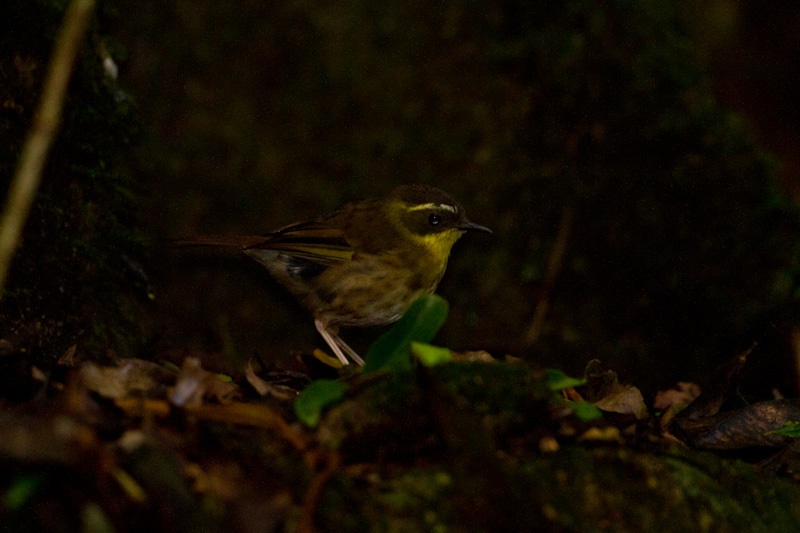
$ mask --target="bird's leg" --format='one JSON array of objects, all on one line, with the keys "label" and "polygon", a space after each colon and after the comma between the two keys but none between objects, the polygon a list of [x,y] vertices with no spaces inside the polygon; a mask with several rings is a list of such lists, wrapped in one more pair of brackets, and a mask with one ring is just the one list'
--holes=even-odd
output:
[{"label": "bird's leg", "polygon": [[364,366],[365,362],[342,338],[336,334],[332,336],[334,340],[347,354],[353,361],[355,363],[360,366]]},{"label": "bird's leg", "polygon": [[315,319],[315,326],[317,330],[343,365],[347,365],[350,363],[334,339],[337,338],[330,332],[328,330],[324,323],[319,319]]},{"label": "bird's leg", "polygon": [[347,365],[351,363],[344,354],[342,350],[347,353],[356,364],[363,366],[364,362],[362,358],[338,336],[338,334],[328,329],[325,323],[320,319],[315,319],[315,326],[317,330],[343,365]]}]

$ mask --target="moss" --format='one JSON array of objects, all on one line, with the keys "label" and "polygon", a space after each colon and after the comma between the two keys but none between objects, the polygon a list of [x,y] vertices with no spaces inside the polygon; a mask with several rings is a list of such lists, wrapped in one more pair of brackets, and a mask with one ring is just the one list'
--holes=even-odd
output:
[{"label": "moss", "polygon": [[[550,409],[551,394],[544,391],[541,378],[523,366],[496,364],[451,364],[440,367],[426,379],[419,374],[416,386],[410,387],[415,377],[406,374],[372,384],[329,413],[317,434],[327,444],[326,435],[341,432],[336,440],[348,462],[370,467],[338,472],[327,486],[316,513],[316,524],[324,531],[342,524],[368,531],[495,531],[499,530],[656,532],[699,531],[794,531],[800,523],[796,484],[737,461],[727,461],[715,455],[669,445],[657,439],[628,439],[627,445],[585,441],[578,445],[570,434],[579,435],[587,427]],[[558,448],[544,453],[538,445],[541,437],[559,441]]]},{"label": "moss", "polygon": [[[320,437],[328,446],[340,449],[347,456],[359,461],[383,457],[409,458],[418,453],[436,453],[449,436],[438,434],[431,412],[439,403],[452,404],[457,411],[469,411],[467,426],[476,423],[472,418],[476,417],[481,427],[489,430],[504,442],[520,437],[531,424],[548,423],[550,403],[554,395],[545,388],[541,380],[527,366],[518,364],[450,363],[434,367],[429,379],[412,372],[393,374],[368,385],[364,390],[352,393],[354,399],[332,409],[321,422]],[[457,440],[461,432],[468,429],[457,424],[452,432]],[[435,388],[431,391],[425,383],[430,379],[435,380]]]}]

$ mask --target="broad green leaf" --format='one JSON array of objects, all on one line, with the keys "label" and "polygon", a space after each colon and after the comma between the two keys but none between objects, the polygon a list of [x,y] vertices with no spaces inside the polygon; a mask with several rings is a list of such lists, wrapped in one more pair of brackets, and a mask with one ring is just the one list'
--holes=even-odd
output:
[{"label": "broad green leaf", "polygon": [[782,427],[765,433],[765,435],[777,434],[782,435],[788,436],[794,438],[800,437],[800,421],[786,421]]},{"label": "broad green leaf", "polygon": [[294,406],[295,412],[300,420],[308,426],[313,428],[317,426],[320,420],[322,412],[325,408],[342,400],[346,389],[345,383],[334,380],[319,379],[312,382],[302,391],[295,401]]},{"label": "broad green leaf", "polygon": [[569,401],[567,403],[573,411],[578,419],[582,421],[588,421],[603,418],[603,414],[601,410],[591,403],[584,401],[575,402]]},{"label": "broad green leaf", "polygon": [[567,388],[579,386],[586,383],[586,379],[573,378],[568,376],[560,370],[552,369],[546,369],[545,382],[548,388],[553,391],[559,391]]},{"label": "broad green leaf", "polygon": [[412,354],[424,365],[430,367],[447,362],[452,361],[452,354],[450,349],[439,347],[424,343],[412,341],[410,345]]},{"label": "broad green leaf", "polygon": [[444,299],[436,295],[427,295],[415,300],[400,320],[388,331],[379,337],[370,348],[367,354],[364,373],[379,370],[402,371],[411,370],[412,366],[410,351],[411,342],[429,343],[434,337],[446,319],[448,311],[448,304]]}]

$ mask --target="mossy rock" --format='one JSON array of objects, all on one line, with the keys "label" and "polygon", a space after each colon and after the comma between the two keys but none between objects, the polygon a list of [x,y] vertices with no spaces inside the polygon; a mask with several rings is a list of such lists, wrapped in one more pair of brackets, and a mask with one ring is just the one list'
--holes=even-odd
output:
[{"label": "mossy rock", "polygon": [[[547,391],[540,374],[518,364],[473,364],[453,363],[416,373],[397,374],[365,387],[326,415],[316,435],[327,445],[336,447],[347,461],[365,466],[365,471],[342,469],[327,485],[316,511],[316,525],[325,532],[346,524],[347,528],[368,531],[564,531],[667,532],[698,531],[731,532],[791,532],[800,527],[800,486],[741,461],[728,460],[656,439],[629,437],[607,441],[582,440],[581,436],[590,426],[611,427],[606,420],[588,424],[563,416],[558,394]],[[621,426],[630,425],[631,434],[647,435],[647,425],[630,420]],[[545,438],[560,444],[549,449],[539,445]]]}]

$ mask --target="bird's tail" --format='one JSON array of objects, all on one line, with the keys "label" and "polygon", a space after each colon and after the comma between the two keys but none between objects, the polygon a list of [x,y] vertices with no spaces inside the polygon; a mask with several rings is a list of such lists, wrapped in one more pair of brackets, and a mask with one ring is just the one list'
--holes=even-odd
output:
[{"label": "bird's tail", "polygon": [[171,247],[179,248],[198,247],[216,247],[235,248],[243,250],[257,245],[264,242],[269,237],[261,236],[220,235],[222,236],[201,236],[175,239],[166,243]]}]

